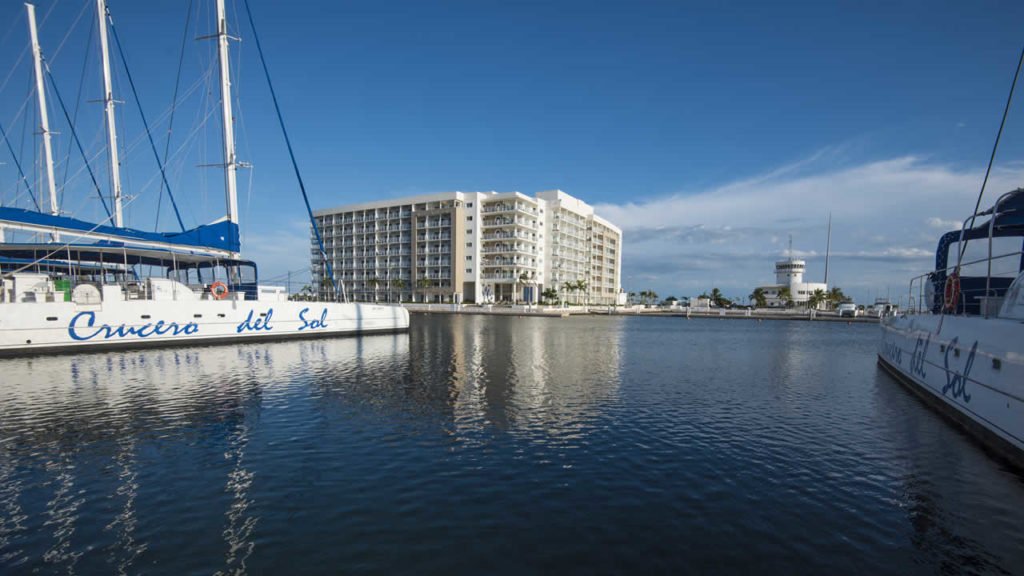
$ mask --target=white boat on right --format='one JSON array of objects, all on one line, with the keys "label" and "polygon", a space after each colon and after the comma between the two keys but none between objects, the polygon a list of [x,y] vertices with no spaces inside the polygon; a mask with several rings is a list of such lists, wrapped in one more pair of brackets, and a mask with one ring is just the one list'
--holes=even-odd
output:
[{"label": "white boat on right", "polygon": [[943,234],[937,247],[935,271],[912,279],[905,309],[882,319],[878,357],[880,365],[915,392],[949,416],[996,451],[1024,468],[1024,250],[1024,187],[1002,194],[991,208],[967,217],[961,230]]}]

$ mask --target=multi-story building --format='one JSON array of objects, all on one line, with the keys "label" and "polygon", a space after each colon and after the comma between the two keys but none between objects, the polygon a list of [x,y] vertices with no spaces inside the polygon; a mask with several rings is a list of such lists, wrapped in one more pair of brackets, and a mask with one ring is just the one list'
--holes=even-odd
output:
[{"label": "multi-story building", "polygon": [[[532,197],[516,192],[450,192],[325,209],[315,213],[335,282],[350,300],[362,301],[467,302],[538,302],[545,288],[555,288],[565,300],[596,304],[618,304],[621,290],[621,230],[595,214],[591,206],[557,189]],[[332,285],[314,236],[311,249],[314,287],[321,297],[334,298]]]}]

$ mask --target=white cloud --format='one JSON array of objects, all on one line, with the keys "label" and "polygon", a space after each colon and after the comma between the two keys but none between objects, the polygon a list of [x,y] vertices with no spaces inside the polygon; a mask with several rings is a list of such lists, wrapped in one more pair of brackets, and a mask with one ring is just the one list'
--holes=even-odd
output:
[{"label": "white cloud", "polygon": [[[980,170],[965,170],[909,156],[841,167],[822,167],[824,154],[820,153],[808,159],[753,177],[702,190],[686,190],[670,195],[622,204],[599,204],[595,211],[624,229],[624,287],[628,290],[654,289],[660,294],[684,295],[718,286],[731,296],[745,296],[757,285],[774,282],[773,261],[784,256],[792,233],[794,254],[808,260],[808,281],[823,279],[827,217],[832,212],[833,228],[829,281],[862,299],[904,289],[910,277],[931,268],[935,245],[942,230],[953,230],[973,207],[982,174]],[[991,177],[985,202],[990,202],[997,194],[1016,187],[1011,170],[1005,167]]]},{"label": "white cloud", "polygon": [[308,221],[302,220],[279,222],[272,230],[262,229],[257,233],[251,234],[243,239],[243,257],[256,261],[259,266],[261,282],[285,286],[285,275],[292,270],[292,288],[297,290],[304,284],[309,282],[310,250],[310,229]]}]

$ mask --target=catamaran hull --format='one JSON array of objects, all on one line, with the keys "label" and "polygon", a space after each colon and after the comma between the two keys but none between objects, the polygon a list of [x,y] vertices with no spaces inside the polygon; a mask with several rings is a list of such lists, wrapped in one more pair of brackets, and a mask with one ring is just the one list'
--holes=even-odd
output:
[{"label": "catamaran hull", "polygon": [[1024,467],[1024,357],[1012,350],[1019,347],[1024,326],[1020,321],[1006,319],[957,316],[918,315],[885,318],[881,324],[882,337],[878,355],[880,365],[910,389],[985,443],[1018,465]]},{"label": "catamaran hull", "polygon": [[71,302],[55,302],[0,304],[0,356],[23,355],[56,352],[78,352],[156,346],[187,345],[301,338],[333,337],[408,330],[409,314],[403,307],[366,304],[277,301],[273,302],[236,300],[187,302],[139,300],[118,302],[111,304],[82,305]]}]

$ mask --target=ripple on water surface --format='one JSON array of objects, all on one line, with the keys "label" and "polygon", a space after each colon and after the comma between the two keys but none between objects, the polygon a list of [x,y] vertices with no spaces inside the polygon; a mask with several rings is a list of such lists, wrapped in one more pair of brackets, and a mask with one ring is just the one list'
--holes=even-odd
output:
[{"label": "ripple on water surface", "polygon": [[883,374],[874,364],[877,327],[826,323],[755,322],[666,318],[535,318],[415,316],[409,334],[329,340],[0,360],[0,572],[134,573],[417,572],[440,573],[605,572],[1011,573],[1024,567],[1024,482]]}]

